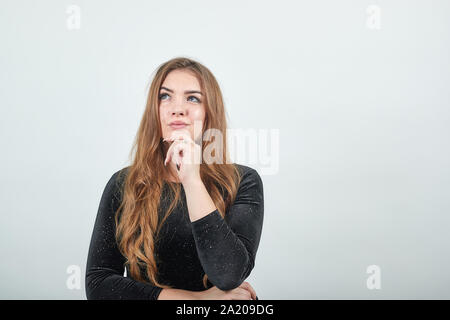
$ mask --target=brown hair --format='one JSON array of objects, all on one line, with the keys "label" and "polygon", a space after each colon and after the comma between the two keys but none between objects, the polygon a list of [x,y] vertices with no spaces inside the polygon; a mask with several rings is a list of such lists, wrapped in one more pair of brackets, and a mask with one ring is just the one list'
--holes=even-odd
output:
[{"label": "brown hair", "polygon": [[[170,214],[180,199],[181,185],[163,180],[169,170],[163,163],[165,155],[165,149],[163,145],[159,111],[159,90],[167,75],[173,70],[182,69],[193,71],[198,79],[205,94],[205,119],[202,133],[211,128],[219,129],[222,134],[223,140],[221,154],[221,162],[208,164],[203,161],[200,164],[200,176],[220,214],[224,217],[228,207],[234,202],[241,177],[237,167],[229,162],[226,141],[227,122],[222,94],[218,84],[210,70],[198,62],[186,57],[176,57],[160,65],[156,71],[149,89],[145,110],[130,153],[131,162],[123,186],[122,201],[115,215],[116,231],[116,239],[119,249],[126,260],[132,278],[141,281],[146,282],[141,272],[141,268],[145,270],[147,277],[153,285],[164,288],[172,288],[168,285],[159,283],[157,275],[157,268],[154,251],[159,232],[163,223]],[[164,183],[168,184],[174,196],[172,201],[162,220],[158,221],[158,210],[162,189]],[[202,150],[211,143],[202,139]],[[207,274],[203,278],[203,285],[207,289]]]}]

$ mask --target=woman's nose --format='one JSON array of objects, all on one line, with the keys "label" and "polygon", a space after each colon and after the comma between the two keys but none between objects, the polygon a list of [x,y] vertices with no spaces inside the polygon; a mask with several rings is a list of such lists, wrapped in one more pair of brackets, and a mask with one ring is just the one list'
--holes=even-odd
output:
[{"label": "woman's nose", "polygon": [[184,106],[182,102],[178,102],[173,108],[171,111],[171,114],[174,115],[186,115],[187,110],[185,106]]},{"label": "woman's nose", "polygon": [[181,109],[176,109],[172,111],[172,115],[184,115],[185,113],[186,112]]}]

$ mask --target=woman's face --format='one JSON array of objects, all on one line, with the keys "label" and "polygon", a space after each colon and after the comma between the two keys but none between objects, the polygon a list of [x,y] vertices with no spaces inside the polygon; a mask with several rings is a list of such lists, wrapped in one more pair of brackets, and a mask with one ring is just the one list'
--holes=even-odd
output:
[{"label": "woman's face", "polygon": [[[163,138],[170,138],[174,131],[179,131],[188,132],[193,140],[197,140],[201,135],[205,117],[205,107],[203,102],[205,93],[201,91],[200,84],[193,72],[188,70],[172,70],[166,77],[159,91],[159,102],[160,122]],[[194,121],[201,121],[196,123],[200,124],[196,131],[197,136],[194,136]],[[176,121],[185,124],[179,125],[172,123]]]}]

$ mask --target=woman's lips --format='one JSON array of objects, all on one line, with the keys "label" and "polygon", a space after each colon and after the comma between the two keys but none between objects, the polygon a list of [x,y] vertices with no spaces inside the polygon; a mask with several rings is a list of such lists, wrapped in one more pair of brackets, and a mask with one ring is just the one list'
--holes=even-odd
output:
[{"label": "woman's lips", "polygon": [[187,124],[172,124],[169,126],[173,129],[180,129],[184,128],[188,126]]}]

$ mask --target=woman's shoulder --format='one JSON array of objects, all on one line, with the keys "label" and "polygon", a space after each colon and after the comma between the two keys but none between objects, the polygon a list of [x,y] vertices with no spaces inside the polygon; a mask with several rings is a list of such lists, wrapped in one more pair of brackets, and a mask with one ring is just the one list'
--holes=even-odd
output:
[{"label": "woman's shoulder", "polygon": [[121,197],[122,193],[123,184],[126,176],[130,167],[131,166],[128,166],[114,172],[111,176],[108,181],[105,189],[112,193],[115,197],[119,199]]},{"label": "woman's shoulder", "polygon": [[131,166],[126,166],[119,170],[114,173],[113,176],[114,178],[115,176],[116,180],[123,180],[126,176]]},{"label": "woman's shoulder", "polygon": [[240,173],[241,177],[240,187],[251,184],[256,184],[260,186],[262,189],[262,180],[257,170],[249,166],[241,164],[234,163],[234,164]]},{"label": "woman's shoulder", "polygon": [[[240,176],[240,187],[243,187],[256,184],[262,187],[262,180],[257,170],[249,166],[237,163],[233,163],[239,172]],[[122,191],[123,184],[131,166],[126,166],[114,172],[108,182],[108,186],[116,191]]]},{"label": "woman's shoulder", "polygon": [[264,191],[263,182],[258,172],[253,168],[249,166],[235,163],[235,165],[241,173],[241,177],[235,201],[235,203],[245,203],[262,204],[264,200]]},{"label": "woman's shoulder", "polygon": [[241,164],[235,163],[233,163],[236,168],[237,168],[241,175],[242,176],[259,176],[258,171],[253,168],[249,166]]},{"label": "woman's shoulder", "polygon": [[126,166],[128,167],[121,168],[121,169],[114,172],[110,178],[109,182],[116,184],[116,185],[124,181],[125,178],[129,170],[130,166]]}]

